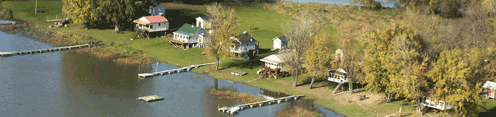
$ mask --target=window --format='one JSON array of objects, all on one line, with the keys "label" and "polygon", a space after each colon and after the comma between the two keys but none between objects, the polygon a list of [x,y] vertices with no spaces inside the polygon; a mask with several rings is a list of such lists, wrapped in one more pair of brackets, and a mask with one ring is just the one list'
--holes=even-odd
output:
[{"label": "window", "polygon": [[153,25],[150,25],[150,29],[153,29]]},{"label": "window", "polygon": [[158,23],[158,26],[161,26],[162,23]]}]

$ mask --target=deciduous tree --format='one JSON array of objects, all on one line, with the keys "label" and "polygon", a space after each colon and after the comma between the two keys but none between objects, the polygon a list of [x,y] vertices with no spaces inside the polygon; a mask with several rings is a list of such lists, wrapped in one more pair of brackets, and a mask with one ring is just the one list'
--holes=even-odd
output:
[{"label": "deciduous tree", "polygon": [[437,93],[435,94],[435,98],[439,100],[445,100],[447,103],[452,105],[454,110],[455,110],[456,114],[464,116],[475,116],[477,112],[476,106],[483,104],[481,98],[479,95],[482,91],[482,87],[483,71],[482,72],[483,63],[481,49],[477,48],[471,48],[464,51],[458,49],[448,50],[441,52],[435,63],[433,65],[433,69],[429,72],[428,77],[432,79],[435,83],[435,86],[438,87]]},{"label": "deciduous tree", "polygon": [[238,26],[239,26],[237,17],[234,9],[229,8],[225,8],[216,2],[211,5],[207,6],[208,15],[211,19],[211,26],[213,30],[214,30],[212,34],[207,35],[208,40],[206,45],[205,53],[216,58],[216,62],[215,69],[218,70],[219,66],[219,61],[220,57],[225,57],[234,56],[234,54],[228,50],[235,45],[234,41],[230,38],[238,33],[237,30]]},{"label": "deciduous tree", "polygon": [[103,8],[98,5],[99,0],[63,0],[63,12],[71,18],[74,23],[82,23],[86,24],[90,22],[95,22],[101,19],[102,15],[101,11],[102,9]]},{"label": "deciduous tree", "polygon": [[318,29],[314,23],[313,19],[309,16],[309,13],[303,13],[299,19],[295,20],[291,20],[286,23],[287,24],[282,27],[283,28],[283,32],[287,38],[289,40],[287,46],[289,54],[290,52],[289,56],[286,56],[286,61],[284,64],[290,73],[292,73],[293,81],[293,87],[296,87],[299,73],[303,63],[303,54],[308,47],[308,44],[318,30]]},{"label": "deciduous tree", "polygon": [[332,58],[331,49],[331,44],[327,35],[325,32],[320,32],[319,34],[312,39],[312,43],[309,43],[308,47],[309,47],[304,53],[305,60],[304,61],[304,66],[308,72],[312,73],[313,74],[311,82],[309,87],[311,90],[316,77],[319,77],[327,75],[326,74],[327,69],[329,68],[329,64]]}]

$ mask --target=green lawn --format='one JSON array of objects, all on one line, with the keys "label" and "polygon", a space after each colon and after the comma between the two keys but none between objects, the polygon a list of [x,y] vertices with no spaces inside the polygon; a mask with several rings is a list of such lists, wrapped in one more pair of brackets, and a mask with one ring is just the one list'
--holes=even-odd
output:
[{"label": "green lawn", "polygon": [[42,0],[38,1],[38,9],[40,9],[44,10],[44,13],[42,13],[38,12],[36,16],[35,13],[35,1],[14,1],[16,2],[10,1],[4,1],[0,4],[8,9],[12,10],[15,19],[22,19],[25,21],[30,22],[46,20],[47,18],[51,19],[55,19],[57,15],[60,18],[64,18],[62,14],[61,8],[62,2],[59,0],[55,0],[51,1],[47,0],[40,1]]}]

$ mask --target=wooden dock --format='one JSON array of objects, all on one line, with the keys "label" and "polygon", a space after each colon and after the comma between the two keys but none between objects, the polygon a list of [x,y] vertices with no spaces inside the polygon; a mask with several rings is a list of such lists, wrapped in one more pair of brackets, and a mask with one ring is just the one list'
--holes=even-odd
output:
[{"label": "wooden dock", "polygon": [[152,77],[160,75],[166,75],[175,73],[179,73],[183,71],[189,71],[194,68],[196,68],[207,65],[212,65],[216,63],[214,62],[212,63],[208,63],[196,65],[193,65],[185,67],[175,69],[167,70],[151,73],[142,73],[137,75],[141,78],[145,78]]},{"label": "wooden dock", "polygon": [[8,52],[0,52],[0,57],[6,57],[18,55],[31,54],[37,53],[52,52],[57,51],[70,50],[80,48],[88,47],[97,46],[96,44],[85,44],[81,45],[67,46],[52,48],[42,49],[30,50],[24,51]]},{"label": "wooden dock", "polygon": [[147,102],[159,100],[163,100],[164,98],[165,97],[161,97],[156,95],[149,95],[151,96],[146,96],[137,98],[136,100],[142,100]]},{"label": "wooden dock", "polygon": [[241,110],[245,109],[249,107],[252,108],[257,106],[261,107],[265,104],[269,104],[268,105],[276,103],[281,103],[283,101],[289,101],[293,99],[295,100],[304,95],[293,95],[291,96],[290,96],[279,98],[263,101],[252,103],[237,105],[232,107],[228,107],[224,106],[225,107],[219,107],[218,110],[219,111],[221,112],[233,114],[239,112],[237,111]]}]

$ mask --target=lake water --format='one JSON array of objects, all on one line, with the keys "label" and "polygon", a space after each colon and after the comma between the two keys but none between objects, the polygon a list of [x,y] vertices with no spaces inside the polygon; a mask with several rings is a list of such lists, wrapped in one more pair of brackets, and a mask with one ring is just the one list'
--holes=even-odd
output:
[{"label": "lake water", "polygon": [[[138,79],[138,73],[177,68],[179,67],[162,63],[141,67],[120,65],[106,61],[84,54],[79,54],[73,51],[66,51],[62,52],[52,52],[9,57],[0,57],[0,103],[0,116],[11,117],[21,117],[30,116],[43,117],[76,116],[86,117],[115,116],[159,116],[182,117],[217,117],[230,115],[217,112],[218,106],[233,106],[241,103],[231,100],[222,100],[208,93],[211,88],[228,88],[241,92],[246,92],[256,96],[260,93],[277,97],[285,95],[274,92],[269,92],[262,89],[239,83],[235,83],[224,80],[217,80],[201,74],[189,72],[143,79]],[[279,109],[298,106],[324,114],[329,117],[343,117],[321,106],[313,105],[312,100],[301,100],[294,101],[243,110],[233,116],[246,117],[274,117]],[[0,52],[46,48],[53,47],[48,44],[24,37],[0,32]],[[155,95],[166,97],[164,100],[148,103],[135,100],[137,97]],[[194,78],[198,76],[203,78]]]},{"label": "lake water", "polygon": [[[359,1],[357,0],[285,0],[287,1],[291,1],[301,3],[307,3],[311,2],[320,3],[332,4],[341,5],[359,5],[359,3],[355,2],[355,3],[351,1]],[[399,4],[401,2],[389,0],[375,0],[378,1],[383,7],[394,8],[395,8],[395,4]]]}]

